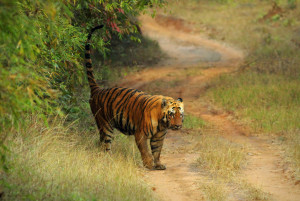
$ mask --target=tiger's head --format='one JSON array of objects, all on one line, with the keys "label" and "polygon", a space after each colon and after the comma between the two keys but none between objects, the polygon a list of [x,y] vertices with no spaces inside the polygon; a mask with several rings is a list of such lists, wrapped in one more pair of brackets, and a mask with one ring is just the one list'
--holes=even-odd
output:
[{"label": "tiger's head", "polygon": [[176,101],[172,98],[163,98],[162,102],[162,106],[163,118],[162,120],[167,127],[168,128],[170,128],[174,130],[178,130],[178,129],[182,128],[182,124],[184,119],[184,107],[183,100],[180,98],[179,97]]}]

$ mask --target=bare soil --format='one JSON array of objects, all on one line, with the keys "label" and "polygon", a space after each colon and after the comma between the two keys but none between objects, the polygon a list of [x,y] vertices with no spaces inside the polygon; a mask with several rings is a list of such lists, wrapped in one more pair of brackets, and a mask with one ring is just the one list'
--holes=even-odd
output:
[{"label": "bare soil", "polygon": [[[157,66],[146,69],[136,74],[127,77],[118,85],[139,89],[154,94],[160,94],[176,98],[181,96],[185,103],[185,112],[197,116],[214,125],[224,138],[236,143],[245,144],[250,150],[247,157],[247,165],[238,176],[246,180],[246,182],[258,187],[264,192],[268,193],[272,200],[292,201],[300,200],[300,186],[298,185],[285,174],[280,149],[269,139],[265,139],[254,135],[244,126],[242,126],[234,121],[232,115],[220,110],[215,110],[211,104],[204,101],[200,98],[208,87],[208,83],[211,79],[224,73],[233,73],[243,61],[243,52],[218,42],[210,40],[199,34],[193,32],[192,26],[179,19],[160,15],[155,19],[143,15],[140,19],[142,22],[142,33],[157,41],[161,47],[170,57]],[[150,183],[154,192],[163,200],[205,200],[199,185],[199,181],[205,179],[202,175],[200,170],[196,166],[197,153],[190,149],[188,145],[192,143],[187,137],[188,133],[185,129],[175,132],[169,130],[163,149],[161,160],[168,168],[164,171],[148,171],[145,175],[146,180]],[[236,196],[231,196],[229,200],[242,200]]]}]

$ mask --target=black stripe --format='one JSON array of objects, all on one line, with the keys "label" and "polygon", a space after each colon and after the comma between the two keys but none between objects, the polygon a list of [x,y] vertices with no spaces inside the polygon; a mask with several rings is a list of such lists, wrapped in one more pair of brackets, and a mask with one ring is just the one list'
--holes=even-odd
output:
[{"label": "black stripe", "polygon": [[91,68],[92,66],[93,65],[89,62],[88,62],[85,64],[87,68]]},{"label": "black stripe", "polygon": [[115,108],[117,109],[116,115],[118,115],[122,106],[124,105],[122,104],[120,106],[120,103],[124,103],[123,101],[127,94],[128,94],[135,89],[128,89],[127,93],[126,91],[125,93],[122,97],[120,101],[116,104]]},{"label": "black stripe", "polygon": [[151,125],[150,129],[151,137],[153,136],[153,130]]},{"label": "black stripe", "polygon": [[92,28],[91,32],[92,34],[95,30],[100,29],[104,27],[104,25],[98,25],[100,26],[95,26],[97,27]]},{"label": "black stripe", "polygon": [[161,141],[165,139],[164,138],[167,132],[165,132],[162,136],[158,137],[155,137],[151,138],[150,143],[153,142]]},{"label": "black stripe", "polygon": [[105,143],[111,143],[113,141],[109,140],[105,140]]},{"label": "black stripe", "polygon": [[161,148],[163,146],[161,145],[151,145],[151,148],[152,152],[156,149]]},{"label": "black stripe", "polygon": [[124,108],[125,109],[127,109],[127,102],[131,99],[132,95],[133,97],[136,92],[137,94],[137,91],[135,91],[131,93],[124,101],[125,105],[126,104]]},{"label": "black stripe", "polygon": [[138,90],[135,90],[139,93],[140,93],[135,99],[132,104],[131,108],[132,108],[133,110],[136,105],[137,102],[138,104],[138,100],[140,97],[144,97],[142,98],[147,99],[147,96],[149,96],[145,93]]},{"label": "black stripe", "polygon": [[126,89],[124,90],[127,90],[122,96],[121,98],[117,103],[115,107],[117,108],[122,101],[123,103],[123,100],[127,94],[131,92],[133,89],[124,88]]},{"label": "black stripe", "polygon": [[[104,123],[102,124],[105,129],[111,133],[113,132],[112,128],[108,125]],[[110,135],[110,137],[111,137],[111,136]]]},{"label": "black stripe", "polygon": [[129,115],[128,115],[125,127],[127,131],[129,134],[130,135],[134,134],[133,128],[132,130],[131,127],[130,119]]},{"label": "black stripe", "polygon": [[105,135],[106,136],[112,138],[112,136],[108,134],[104,133]]},{"label": "black stripe", "polygon": [[112,99],[114,92],[115,94],[116,89],[117,90],[119,89],[117,88],[109,90],[112,91],[112,92],[109,97],[107,95],[106,99],[107,97],[108,99],[107,103],[109,104],[111,100],[111,97]]},{"label": "black stripe", "polygon": [[113,96],[114,97],[116,90],[120,89],[118,88],[114,88],[112,92],[108,98],[107,104],[107,108],[110,110],[108,112],[110,117],[115,118],[113,116],[112,101]]},{"label": "black stripe", "polygon": [[158,123],[157,130],[158,133],[160,130],[160,123]]},{"label": "black stripe", "polygon": [[119,128],[120,129],[124,130],[123,125],[123,110],[120,112],[118,124]]},{"label": "black stripe", "polygon": [[92,32],[88,34],[88,40],[90,40],[92,35]]},{"label": "black stripe", "polygon": [[90,59],[91,57],[92,56],[88,53],[85,53],[85,57],[86,59]]},{"label": "black stripe", "polygon": [[143,112],[147,106],[148,105],[150,101],[153,101],[151,100],[155,98],[153,95],[152,97],[148,99],[148,100],[143,103],[144,106],[142,110]]},{"label": "black stripe", "polygon": [[113,90],[110,88],[104,95],[103,99],[102,97],[103,103],[103,105],[106,109],[107,110],[105,114],[106,119],[109,119],[111,117],[110,108],[108,107],[109,103],[109,100],[106,98],[111,97],[115,90]]},{"label": "black stripe", "polygon": [[[110,108],[111,108],[110,115],[113,116],[114,114],[114,112],[116,109],[117,108],[113,109],[112,106],[113,104],[123,91],[127,89],[126,88],[122,88],[115,96],[113,99],[113,100],[110,101],[109,109]],[[119,87],[118,89],[120,89]],[[115,116],[114,117],[115,119]]]},{"label": "black stripe", "polygon": [[90,44],[86,44],[85,46],[85,50],[90,50]]},{"label": "black stripe", "polygon": [[149,105],[150,110],[151,110],[151,106],[157,101],[160,99],[158,99],[154,101]]},{"label": "black stripe", "polygon": [[162,139],[151,140],[150,144],[151,143],[154,142],[152,143],[156,142],[159,142],[164,140],[164,138]]}]

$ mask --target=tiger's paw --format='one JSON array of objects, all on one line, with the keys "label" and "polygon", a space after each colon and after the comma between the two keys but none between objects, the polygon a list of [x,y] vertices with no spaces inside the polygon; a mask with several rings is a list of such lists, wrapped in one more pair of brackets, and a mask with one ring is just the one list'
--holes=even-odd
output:
[{"label": "tiger's paw", "polygon": [[154,170],[165,170],[166,168],[166,166],[161,164],[158,164],[154,166]]},{"label": "tiger's paw", "polygon": [[143,166],[150,170],[153,170],[154,169],[153,162],[152,160],[149,160],[142,163],[145,165]]}]

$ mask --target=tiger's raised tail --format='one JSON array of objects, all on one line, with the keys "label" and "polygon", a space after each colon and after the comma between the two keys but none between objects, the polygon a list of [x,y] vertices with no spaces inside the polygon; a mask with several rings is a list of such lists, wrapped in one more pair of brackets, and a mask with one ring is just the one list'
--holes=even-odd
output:
[{"label": "tiger's raised tail", "polygon": [[88,36],[86,43],[85,50],[86,50],[85,55],[85,63],[87,75],[89,84],[92,92],[97,88],[98,88],[98,86],[94,77],[93,71],[91,58],[90,53],[90,42],[92,35],[95,30],[103,28],[103,25],[99,25],[101,26],[97,26],[93,28],[92,28]]}]

